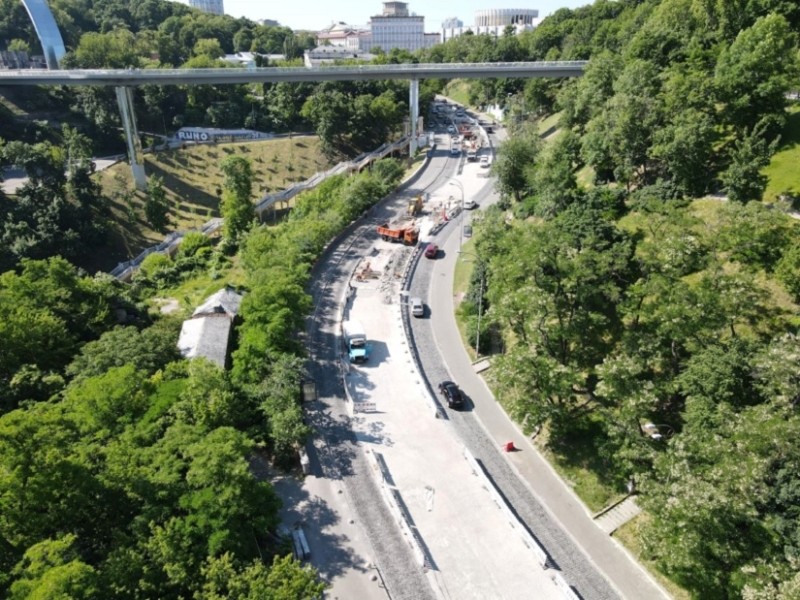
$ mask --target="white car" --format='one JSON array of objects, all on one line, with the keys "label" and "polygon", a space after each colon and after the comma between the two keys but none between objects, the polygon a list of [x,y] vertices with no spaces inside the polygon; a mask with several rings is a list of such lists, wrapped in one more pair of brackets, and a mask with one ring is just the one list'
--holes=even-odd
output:
[{"label": "white car", "polygon": [[416,317],[420,317],[424,316],[424,305],[420,297],[412,297],[409,302],[412,315]]},{"label": "white car", "polygon": [[482,168],[486,168],[490,167],[490,157],[485,155],[480,157],[480,167]]}]

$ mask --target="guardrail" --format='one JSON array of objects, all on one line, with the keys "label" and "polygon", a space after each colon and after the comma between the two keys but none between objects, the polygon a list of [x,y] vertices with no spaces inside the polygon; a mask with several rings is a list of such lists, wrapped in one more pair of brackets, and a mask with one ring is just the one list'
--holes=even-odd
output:
[{"label": "guardrail", "polygon": [[10,85],[122,86],[198,84],[232,84],[252,82],[311,81],[382,79],[411,79],[460,77],[464,78],[529,77],[575,77],[583,74],[588,61],[542,61],[538,62],[449,63],[429,63],[381,65],[355,65],[312,67],[289,67],[201,69],[113,69],[57,70],[31,69],[0,70],[0,84]]}]

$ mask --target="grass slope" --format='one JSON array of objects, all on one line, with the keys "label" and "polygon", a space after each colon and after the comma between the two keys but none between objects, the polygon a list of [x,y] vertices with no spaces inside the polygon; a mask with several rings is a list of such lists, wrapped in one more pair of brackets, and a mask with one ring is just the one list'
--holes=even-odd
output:
[{"label": "grass slope", "polygon": [[[250,160],[254,175],[253,201],[268,193],[275,192],[333,166],[322,152],[318,138],[310,135],[254,142],[190,146],[146,155],[145,166],[148,177],[158,176],[162,178],[171,208],[169,230],[183,230],[198,226],[219,214],[223,177],[220,166],[227,156],[240,156]],[[104,195],[111,200],[110,211],[112,222],[112,232],[107,247],[98,252],[97,264],[87,265],[90,269],[108,270],[117,264],[139,254],[142,250],[163,240],[165,232],[154,231],[147,222],[144,215],[145,193],[134,190],[129,166],[123,162],[96,174]]]}]

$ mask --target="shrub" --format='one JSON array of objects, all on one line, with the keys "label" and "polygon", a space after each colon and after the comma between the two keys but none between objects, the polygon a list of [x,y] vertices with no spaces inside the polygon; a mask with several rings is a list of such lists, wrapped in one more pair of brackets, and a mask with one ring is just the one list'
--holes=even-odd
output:
[{"label": "shrub", "polygon": [[178,257],[193,257],[202,248],[210,247],[212,244],[211,240],[206,236],[198,232],[188,232],[183,238],[178,249]]}]

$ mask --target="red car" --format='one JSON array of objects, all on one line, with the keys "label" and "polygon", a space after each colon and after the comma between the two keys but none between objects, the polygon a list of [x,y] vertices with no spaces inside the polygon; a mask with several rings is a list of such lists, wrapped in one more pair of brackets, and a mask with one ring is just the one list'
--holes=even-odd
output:
[{"label": "red car", "polygon": [[426,258],[433,259],[437,257],[438,253],[438,246],[435,244],[429,244],[426,248],[424,253]]}]

